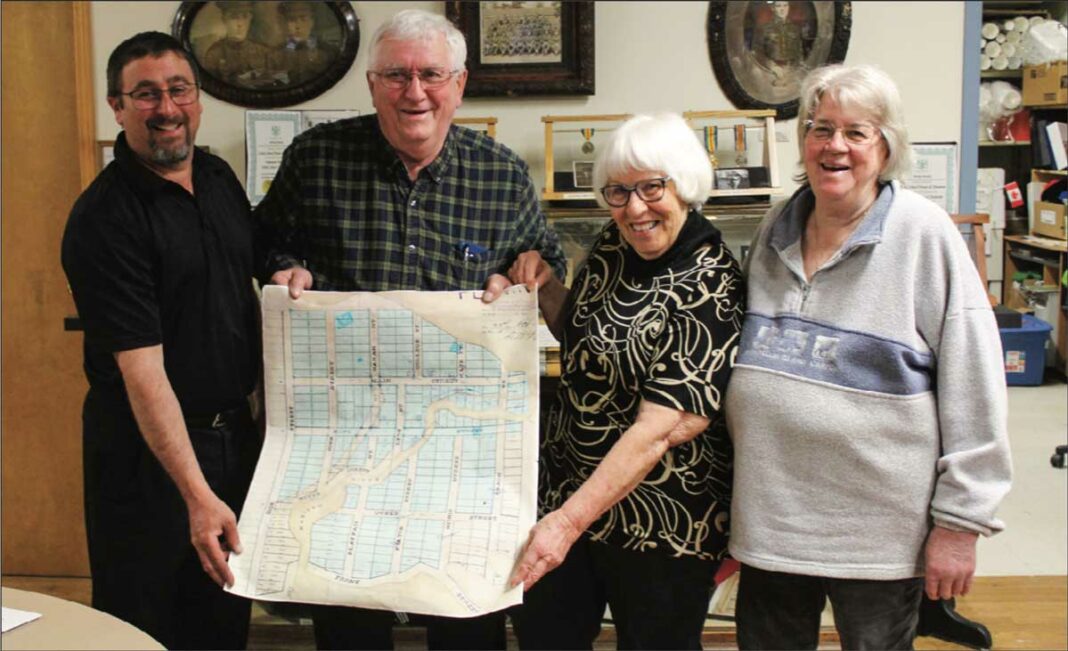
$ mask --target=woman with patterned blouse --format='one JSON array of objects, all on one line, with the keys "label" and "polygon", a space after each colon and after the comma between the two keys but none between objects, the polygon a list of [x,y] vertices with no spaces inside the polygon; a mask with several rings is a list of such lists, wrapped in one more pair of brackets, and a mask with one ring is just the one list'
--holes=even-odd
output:
[{"label": "woman with patterned blouse", "polygon": [[636,116],[623,124],[600,154],[594,166],[594,185],[601,188],[600,204],[611,209],[612,220],[600,234],[569,291],[534,250],[521,254],[509,272],[509,282],[536,287],[544,319],[561,343],[563,368],[559,393],[546,427],[540,456],[539,510],[541,515],[513,572],[513,584],[523,583],[528,593],[515,618],[520,648],[589,649],[598,634],[606,603],[610,606],[620,648],[699,649],[714,576],[727,545],[732,455],[721,403],[733,361],[744,310],[744,292],[738,266],[718,232],[699,211],[712,186],[709,157],[681,116]]}]

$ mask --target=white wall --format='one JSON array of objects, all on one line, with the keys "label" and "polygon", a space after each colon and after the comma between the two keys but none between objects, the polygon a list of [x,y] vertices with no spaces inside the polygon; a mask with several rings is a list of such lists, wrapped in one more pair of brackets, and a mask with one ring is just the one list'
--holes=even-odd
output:
[{"label": "white wall", "polygon": [[[498,139],[528,161],[539,188],[543,183],[543,127],[539,117],[550,114],[634,113],[661,110],[709,110],[733,108],[716,83],[706,48],[707,2],[602,2],[596,2],[596,96],[585,97],[467,99],[457,115],[498,117]],[[846,63],[874,63],[884,68],[900,85],[912,141],[955,141],[959,140],[964,3],[955,2],[853,2],[853,28]],[[106,60],[112,49],[124,39],[144,29],[169,32],[179,2],[95,2],[92,9],[95,87],[98,139],[113,139],[119,130],[106,103]],[[365,80],[368,40],[379,24],[398,9],[413,6],[443,13],[443,2],[354,2],[362,44],[348,75],[325,94],[292,108],[357,109],[364,113],[373,112]],[[204,95],[205,110],[197,142],[210,147],[229,162],[240,178],[244,178],[244,109]],[[788,142],[779,142],[780,175],[785,189],[790,191],[797,158],[794,119],[777,126]],[[652,85],[642,85],[636,80],[656,80]]]}]

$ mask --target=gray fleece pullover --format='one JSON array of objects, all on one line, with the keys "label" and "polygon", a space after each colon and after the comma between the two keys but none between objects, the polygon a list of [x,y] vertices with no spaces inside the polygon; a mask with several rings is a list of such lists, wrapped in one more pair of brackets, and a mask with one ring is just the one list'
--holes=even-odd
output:
[{"label": "gray fleece pullover", "polygon": [[1012,483],[1006,424],[1006,393],[999,332],[974,264],[955,225],[937,205],[895,183],[883,187],[876,202],[843,247],[806,282],[803,271],[801,236],[814,199],[807,186],[771,210],[758,229],[745,268],[748,278],[748,312],[725,406],[736,455],[730,553],[741,562],[767,570],[828,577],[889,580],[923,575],[923,547],[932,524],[990,535],[1004,528],[994,512]]}]

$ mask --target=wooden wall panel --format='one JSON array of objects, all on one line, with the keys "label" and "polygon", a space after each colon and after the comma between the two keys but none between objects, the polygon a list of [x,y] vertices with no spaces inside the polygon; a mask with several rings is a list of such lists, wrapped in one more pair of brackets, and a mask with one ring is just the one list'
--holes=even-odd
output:
[{"label": "wooden wall panel", "polygon": [[0,6],[2,29],[2,295],[2,380],[0,398],[0,435],[2,442],[2,573],[9,574],[88,576],[83,514],[80,411],[86,388],[82,367],[81,334],[63,331],[63,318],[75,312],[59,259],[61,238],[68,213],[91,172],[82,173],[87,147],[92,161],[92,115],[90,41],[87,3],[62,2],[3,2]]}]

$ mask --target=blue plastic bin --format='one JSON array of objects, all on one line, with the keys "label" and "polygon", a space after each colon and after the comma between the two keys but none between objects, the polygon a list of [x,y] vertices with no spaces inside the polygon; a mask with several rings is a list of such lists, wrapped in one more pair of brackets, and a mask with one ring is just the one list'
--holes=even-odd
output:
[{"label": "blue plastic bin", "polygon": [[1050,325],[1038,318],[1024,314],[1021,328],[1001,328],[1000,333],[1003,349],[1007,385],[1025,385],[1032,386],[1041,384],[1045,365],[1045,354],[1046,342],[1052,329]]}]

